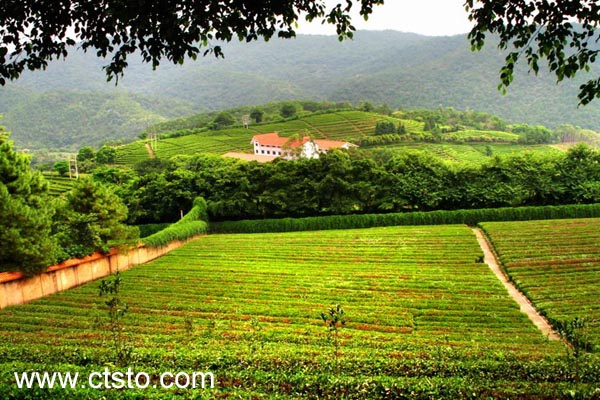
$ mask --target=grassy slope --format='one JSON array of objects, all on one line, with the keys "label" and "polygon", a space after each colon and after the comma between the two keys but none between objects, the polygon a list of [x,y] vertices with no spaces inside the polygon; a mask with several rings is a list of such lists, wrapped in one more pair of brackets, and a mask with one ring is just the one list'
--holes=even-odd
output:
[{"label": "grassy slope", "polygon": [[[362,137],[373,135],[376,123],[382,120],[391,120],[397,123],[402,122],[410,134],[423,134],[423,123],[411,120],[402,120],[377,114],[358,111],[341,111],[336,113],[318,114],[310,114],[291,121],[253,125],[249,129],[235,128],[200,132],[196,134],[175,138],[163,139],[159,141],[156,155],[161,158],[168,158],[181,154],[189,155],[203,153],[221,154],[231,151],[251,152],[250,140],[254,134],[277,131],[283,136],[311,134],[316,138],[324,138],[356,142]],[[480,162],[486,159],[486,143],[461,144],[445,143],[439,144],[417,143],[398,143],[377,146],[369,148],[383,148],[401,151],[408,148],[432,151],[445,158],[451,160]],[[459,135],[468,143],[470,137],[495,137],[506,141],[506,144],[490,144],[493,154],[520,151],[533,149],[537,151],[556,151],[547,146],[520,146],[509,142],[516,142],[516,135],[503,132],[470,130],[447,135]],[[142,140],[118,148],[118,163],[130,165],[149,157]]]},{"label": "grassy slope", "polygon": [[[125,321],[125,332],[135,350],[136,369],[156,373],[167,370],[211,370],[218,378],[217,393],[230,392],[243,395],[277,393],[316,396],[331,389],[338,378],[342,389],[360,399],[391,395],[384,387],[396,394],[438,390],[443,396],[458,397],[466,391],[480,397],[491,395],[561,393],[565,384],[554,363],[563,351],[561,344],[547,342],[518,308],[485,265],[474,262],[481,252],[471,231],[462,225],[431,227],[402,227],[286,234],[210,235],[187,245],[154,262],[123,273],[122,297],[131,307]],[[103,322],[106,317],[97,294],[98,281],[29,304],[0,311],[1,336],[0,389],[12,375],[12,371],[34,369],[43,363],[45,370],[101,370],[111,355]],[[318,316],[333,304],[342,304],[349,322],[341,331],[341,355],[336,373],[326,329]],[[553,377],[528,379],[529,375]],[[118,393],[104,392],[110,398]]]}]

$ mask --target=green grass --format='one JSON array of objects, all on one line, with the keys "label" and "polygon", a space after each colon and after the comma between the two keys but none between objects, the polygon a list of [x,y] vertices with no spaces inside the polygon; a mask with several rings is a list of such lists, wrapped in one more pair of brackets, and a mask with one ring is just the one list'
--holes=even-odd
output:
[{"label": "green grass", "polygon": [[[273,397],[434,398],[561,398],[572,386],[561,343],[548,342],[521,312],[485,264],[475,262],[482,253],[470,228],[458,225],[431,227],[400,227],[274,234],[208,235],[152,262],[123,273],[122,298],[130,307],[125,319],[125,333],[134,349],[134,369],[155,374],[165,371],[212,371],[218,378],[217,388],[205,396],[261,398]],[[113,355],[107,344],[106,313],[98,296],[98,281],[24,305],[0,311],[0,391],[14,390],[16,398],[25,397],[11,382],[13,370],[57,370],[102,371]],[[346,326],[340,329],[340,355],[336,358],[320,314],[336,303],[342,305],[348,320]],[[600,373],[592,367],[595,360],[583,361],[584,387],[592,391]],[[173,392],[148,389],[141,392],[144,396],[171,398]],[[109,398],[126,395],[128,391],[106,391],[101,394]],[[65,393],[48,390],[45,397],[63,398]],[[189,398],[195,394],[181,390],[179,394]]]},{"label": "green grass", "polygon": [[590,219],[556,220],[501,223],[495,222],[481,224],[489,235],[495,246],[501,261],[510,277],[544,315],[551,321],[569,321],[576,317],[582,317],[588,320],[590,337],[596,346],[600,346],[600,218]]}]

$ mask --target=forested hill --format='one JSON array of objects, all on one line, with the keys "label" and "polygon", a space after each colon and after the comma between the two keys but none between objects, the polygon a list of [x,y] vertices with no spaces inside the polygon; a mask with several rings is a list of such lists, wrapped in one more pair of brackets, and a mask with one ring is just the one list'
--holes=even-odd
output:
[{"label": "forested hill", "polygon": [[20,80],[0,89],[0,114],[4,114],[3,124],[14,133],[12,137],[20,147],[43,148],[76,148],[86,145],[97,145],[108,139],[133,137],[147,126],[167,119],[199,112],[288,99],[300,99],[384,103],[393,108],[436,108],[440,105],[489,112],[512,122],[522,122],[552,127],[565,122],[600,131],[600,102],[578,109],[576,96],[580,82],[555,83],[555,79],[542,72],[537,78],[520,69],[507,96],[502,96],[496,88],[503,57],[490,42],[482,52],[472,54],[465,35],[446,37],[429,37],[392,31],[374,32],[363,31],[356,34],[354,40],[339,43],[335,37],[303,35],[293,40],[273,40],[267,43],[231,44],[224,47],[225,59],[205,58],[179,66],[163,64],[156,71],[134,59],[116,88],[114,83],[106,83],[102,68],[104,61],[96,59],[94,54],[71,53],[66,61],[56,61],[45,71],[26,74]]}]

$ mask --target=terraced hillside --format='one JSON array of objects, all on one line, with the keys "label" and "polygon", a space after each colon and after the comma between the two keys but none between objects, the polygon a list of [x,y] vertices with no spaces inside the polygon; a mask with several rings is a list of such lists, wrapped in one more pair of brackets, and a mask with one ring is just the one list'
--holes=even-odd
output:
[{"label": "terraced hillside", "polygon": [[[396,124],[402,123],[409,134],[424,135],[424,123],[412,120],[399,119],[378,114],[359,111],[341,111],[333,113],[317,113],[304,116],[284,122],[250,125],[249,129],[238,128],[224,129],[214,131],[202,129],[185,136],[161,139],[155,152],[156,157],[167,158],[182,154],[190,155],[202,153],[223,154],[230,151],[251,152],[250,141],[253,135],[261,133],[278,132],[283,136],[302,135],[311,135],[315,138],[326,138],[334,140],[344,140],[357,143],[364,137],[373,136],[377,122],[384,120],[392,121]],[[523,147],[516,145],[517,135],[505,132],[469,130],[465,131],[449,133],[448,138],[454,141],[483,143],[497,141],[508,143],[514,151],[523,151]],[[131,165],[150,156],[142,140],[118,148],[117,163]],[[478,162],[489,156],[474,148],[478,144],[448,144],[461,149],[457,154],[476,152]],[[401,151],[405,148],[405,143],[395,143],[389,146],[379,146]],[[430,143],[411,143],[412,147],[429,148]],[[473,160],[468,155],[464,160]],[[448,159],[458,158],[450,155]]]},{"label": "terraced hillside", "polygon": [[576,317],[588,319],[588,335],[596,347],[600,345],[600,219],[577,219],[575,220],[559,220],[516,222],[497,222],[481,224],[491,239],[508,274],[516,284],[533,302],[537,309],[552,322],[562,321],[567,322]]},{"label": "terraced hillside", "polygon": [[[387,118],[378,114],[353,111],[344,111],[337,113],[312,115],[284,122],[253,125],[248,129],[239,128],[216,130],[218,131],[202,130],[195,134],[160,140],[156,152],[157,157],[167,158],[180,154],[191,154],[204,153],[221,154],[231,151],[251,151],[250,141],[253,135],[260,133],[278,132],[283,136],[290,136],[296,134],[309,134],[317,138],[355,140],[361,136],[372,134],[377,121]],[[118,162],[124,164],[131,164],[149,155],[142,142],[135,142],[119,148],[117,158]],[[413,121],[412,128],[415,132],[424,125]]]},{"label": "terraced hillside", "polygon": [[547,153],[563,151],[547,145],[529,145],[507,144],[495,144],[467,143],[463,144],[449,143],[429,143],[410,142],[406,143],[396,143],[374,147],[378,149],[385,149],[397,152],[412,150],[427,151],[443,159],[452,161],[482,163],[490,158],[490,157],[515,154],[525,152]]},{"label": "terraced hillside", "polygon": [[44,178],[49,184],[50,194],[56,196],[60,195],[60,194],[70,190],[74,184],[74,180],[70,179],[68,176],[64,177],[54,174],[50,173],[44,173]]},{"label": "terraced hillside", "polygon": [[[277,234],[213,235],[197,240],[156,261],[122,273],[121,297],[129,306],[124,332],[133,353],[127,365],[150,374],[153,383],[161,371],[212,371],[217,378],[216,388],[208,392],[152,389],[102,392],[105,398],[144,396],[168,398],[174,396],[257,398],[275,397],[430,398],[562,398],[572,387],[569,369],[565,367],[563,344],[546,340],[520,311],[486,265],[476,262],[482,252],[470,229],[464,226],[442,226],[434,227],[400,227]],[[96,282],[22,306],[0,310],[0,391],[24,399],[24,393],[15,389],[13,371],[42,370],[100,371],[114,358],[106,323],[107,316]],[[319,316],[335,304],[340,304],[345,312],[346,326],[338,325],[339,349],[336,353],[330,332]],[[41,391],[46,398],[63,398],[77,393],[82,398],[100,395],[89,388]],[[591,394],[599,377],[592,360],[581,365],[586,372],[581,387]]]}]

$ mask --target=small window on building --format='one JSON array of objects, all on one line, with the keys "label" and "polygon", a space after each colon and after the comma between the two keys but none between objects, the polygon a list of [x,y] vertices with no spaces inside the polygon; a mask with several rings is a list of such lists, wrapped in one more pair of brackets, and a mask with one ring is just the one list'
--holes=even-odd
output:
[{"label": "small window on building", "polygon": [[261,154],[264,154],[266,152],[263,150],[261,150]]}]

